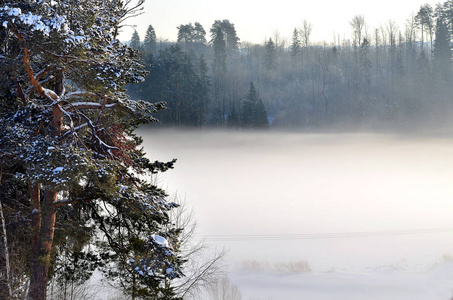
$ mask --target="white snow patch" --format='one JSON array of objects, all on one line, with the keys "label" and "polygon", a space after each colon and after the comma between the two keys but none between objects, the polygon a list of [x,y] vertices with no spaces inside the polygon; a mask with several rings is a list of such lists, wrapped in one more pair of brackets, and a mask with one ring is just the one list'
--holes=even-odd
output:
[{"label": "white snow patch", "polygon": [[164,237],[157,235],[154,234],[151,236],[154,241],[158,244],[164,247],[169,247],[169,243],[168,242]]},{"label": "white snow patch", "polygon": [[59,173],[63,171],[64,167],[56,167],[53,171],[53,173]]},{"label": "white snow patch", "polygon": [[20,8],[9,8],[7,5],[6,7],[5,5],[4,10],[7,11],[9,16],[17,16],[21,14],[22,12]]}]

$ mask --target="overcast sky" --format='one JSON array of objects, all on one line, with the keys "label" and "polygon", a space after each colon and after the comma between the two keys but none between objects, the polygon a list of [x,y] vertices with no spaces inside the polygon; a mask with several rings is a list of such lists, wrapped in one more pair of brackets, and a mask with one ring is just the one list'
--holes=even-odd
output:
[{"label": "overcast sky", "polygon": [[[385,25],[390,20],[394,20],[403,30],[405,21],[412,13],[416,13],[422,4],[429,3],[434,7],[438,0],[381,0],[377,1],[353,0],[318,0],[304,1],[284,0],[272,1],[244,0],[158,0],[146,0],[144,7],[144,15],[128,20],[128,24],[135,24],[138,32],[143,40],[148,25],[153,25],[157,36],[175,42],[177,35],[177,27],[182,24],[200,22],[209,35],[209,29],[215,20],[229,19],[235,26],[240,41],[249,41],[255,43],[261,43],[266,38],[273,37],[277,30],[282,37],[290,39],[294,27],[302,27],[304,18],[313,25],[312,42],[320,41],[333,42],[333,36],[340,35],[341,39],[351,37],[350,21],[354,15],[364,15],[367,24],[370,32],[381,24]],[[130,27],[124,29],[120,39],[129,40],[134,30]]]}]

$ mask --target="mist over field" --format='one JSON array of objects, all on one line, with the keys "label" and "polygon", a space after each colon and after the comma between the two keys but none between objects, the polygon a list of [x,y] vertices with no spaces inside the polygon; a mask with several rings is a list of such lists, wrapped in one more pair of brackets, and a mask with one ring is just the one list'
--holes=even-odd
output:
[{"label": "mist over field", "polygon": [[[314,293],[309,299],[322,299],[322,281],[332,292],[330,299],[354,299],[356,289],[373,278],[370,291],[382,284],[384,299],[409,299],[415,290],[407,288],[434,275],[427,273],[435,265],[449,260],[453,251],[452,191],[453,163],[452,157],[453,139],[447,133],[438,135],[389,133],[321,133],[273,131],[159,130],[147,127],[141,129],[145,149],[155,159],[167,160],[178,158],[176,167],[159,177],[159,181],[168,191],[186,199],[194,209],[198,226],[198,238],[204,238],[211,247],[229,249],[226,259],[230,268],[232,280],[251,297],[263,297],[272,290],[275,299],[294,299],[311,290],[309,282],[318,278],[320,283],[318,298]],[[311,271],[295,279],[289,275],[275,275],[275,266],[279,263],[292,263],[306,261]],[[278,297],[278,293],[285,291],[284,281],[293,288],[292,296]],[[441,279],[452,282],[452,269],[450,264],[439,272],[449,274]],[[261,264],[258,270],[250,270],[250,261]],[[441,298],[411,298],[416,299],[447,299],[449,293]],[[402,289],[401,294],[390,292],[394,289]],[[252,288],[256,284],[263,285],[261,289]],[[351,294],[339,292],[350,289]],[[330,275],[324,272],[339,272]],[[453,286],[445,291],[453,291]]]}]

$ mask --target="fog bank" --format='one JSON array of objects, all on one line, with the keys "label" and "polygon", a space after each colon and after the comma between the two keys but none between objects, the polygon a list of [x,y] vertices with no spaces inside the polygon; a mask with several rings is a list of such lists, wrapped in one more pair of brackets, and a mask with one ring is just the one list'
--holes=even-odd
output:
[{"label": "fog bank", "polygon": [[141,129],[145,149],[151,158],[165,161],[178,158],[176,167],[159,177],[161,184],[170,192],[186,198],[193,206],[198,224],[198,236],[215,247],[230,249],[228,260],[233,265],[240,265],[242,261],[253,259],[274,262],[306,260],[314,271],[343,270],[364,270],[403,263],[410,265],[431,265],[441,259],[444,254],[453,253],[452,185],[453,171],[453,140],[445,135],[441,137],[405,137],[401,135],[357,133],[349,134],[336,134],[280,132],[248,132],[155,130],[151,127]]}]

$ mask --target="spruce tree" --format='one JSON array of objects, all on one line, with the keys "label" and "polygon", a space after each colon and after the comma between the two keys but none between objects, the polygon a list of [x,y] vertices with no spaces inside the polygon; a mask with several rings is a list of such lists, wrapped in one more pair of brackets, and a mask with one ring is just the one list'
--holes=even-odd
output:
[{"label": "spruce tree", "polygon": [[134,31],[131,38],[130,45],[131,48],[136,50],[140,50],[141,49],[141,45],[140,38],[138,32],[134,30]]},{"label": "spruce tree", "polygon": [[265,128],[269,127],[269,123],[268,121],[267,114],[263,101],[259,98],[257,103],[255,104],[253,117],[254,117],[253,123],[253,127],[258,128]]},{"label": "spruce tree", "polygon": [[277,66],[276,49],[275,43],[273,42],[272,38],[269,38],[268,42],[266,43],[265,50],[265,57],[264,62],[266,70],[271,71],[271,70],[275,70]]},{"label": "spruce tree", "polygon": [[259,97],[255,87],[251,81],[249,90],[243,102],[241,114],[241,122],[243,128],[267,128],[269,125],[266,112],[263,101]]},{"label": "spruce tree", "polygon": [[155,31],[152,25],[149,25],[147,29],[143,43],[143,47],[145,54],[155,54],[156,50],[156,36]]},{"label": "spruce tree", "polygon": [[442,17],[437,19],[436,33],[433,50],[433,71],[439,75],[446,81],[451,73],[452,62],[451,64],[452,53],[449,38],[449,34],[448,29]]},{"label": "spruce tree", "polygon": [[291,55],[293,58],[297,58],[300,54],[302,49],[301,46],[301,42],[299,34],[299,31],[295,28],[293,32],[292,41],[290,50]]}]

